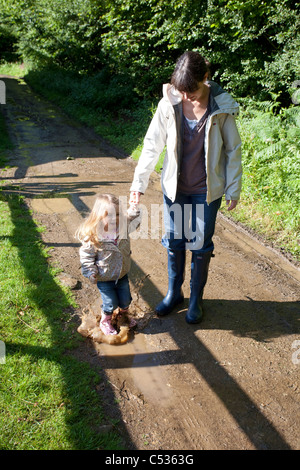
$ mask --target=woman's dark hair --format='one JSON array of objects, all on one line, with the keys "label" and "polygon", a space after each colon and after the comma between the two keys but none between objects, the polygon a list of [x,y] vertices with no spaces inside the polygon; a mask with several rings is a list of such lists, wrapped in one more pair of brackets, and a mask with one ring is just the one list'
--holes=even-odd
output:
[{"label": "woman's dark hair", "polygon": [[178,58],[175,68],[171,78],[171,83],[175,88],[181,92],[192,93],[196,91],[199,87],[199,82],[203,81],[206,73],[209,72],[209,65],[205,58],[201,56],[198,52],[191,51],[187,51]]}]

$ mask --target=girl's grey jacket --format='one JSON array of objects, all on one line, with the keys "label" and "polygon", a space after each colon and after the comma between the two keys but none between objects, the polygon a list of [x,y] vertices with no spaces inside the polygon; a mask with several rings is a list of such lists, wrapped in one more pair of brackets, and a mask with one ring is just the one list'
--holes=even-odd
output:
[{"label": "girl's grey jacket", "polygon": [[[207,122],[204,141],[207,182],[207,204],[225,195],[226,200],[238,200],[240,195],[242,171],[241,160],[241,141],[236,124],[235,119],[239,111],[239,104],[216,83],[209,80],[211,112]],[[148,185],[150,175],[154,169],[165,146],[166,150],[161,177],[162,191],[173,203],[176,197],[178,177],[180,170],[180,164],[182,157],[183,129],[182,94],[169,84],[164,84],[163,89],[163,97],[159,103],[144,140],[144,146],[135,171],[133,180],[130,190],[144,193]]]},{"label": "girl's grey jacket", "polygon": [[129,217],[127,221],[128,225],[123,233],[125,234],[119,237],[117,241],[113,242],[109,240],[99,240],[99,244],[97,247],[87,239],[83,242],[79,250],[82,274],[88,278],[93,274],[97,275],[98,281],[116,281],[122,278],[129,272],[131,263],[131,254],[129,233],[136,229],[139,226],[141,214],[134,217]]},{"label": "girl's grey jacket", "polygon": [[130,243],[129,239],[122,239],[116,244],[107,240],[100,241],[99,248],[88,242],[84,242],[79,251],[81,264],[82,273],[85,277],[89,278],[92,274],[96,274],[99,281],[116,281],[124,276],[129,272],[130,266]]}]

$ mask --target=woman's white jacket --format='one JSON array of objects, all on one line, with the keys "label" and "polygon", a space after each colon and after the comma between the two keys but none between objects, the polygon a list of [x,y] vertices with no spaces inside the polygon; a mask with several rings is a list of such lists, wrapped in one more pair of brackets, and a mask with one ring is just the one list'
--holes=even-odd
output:
[{"label": "woman's white jacket", "polygon": [[[209,81],[211,112],[207,122],[204,141],[207,182],[207,204],[225,195],[226,200],[238,200],[240,195],[242,171],[241,160],[241,141],[236,124],[235,119],[239,111],[239,104],[215,82]],[[143,149],[134,173],[134,177],[130,191],[137,191],[144,194],[148,184],[150,175],[155,168],[160,155],[166,146],[166,151],[161,176],[161,183],[163,192],[170,200],[174,202],[177,190],[177,184],[182,156],[183,130],[182,94],[169,84],[164,84],[163,89],[163,97],[159,103],[145,137]]]}]

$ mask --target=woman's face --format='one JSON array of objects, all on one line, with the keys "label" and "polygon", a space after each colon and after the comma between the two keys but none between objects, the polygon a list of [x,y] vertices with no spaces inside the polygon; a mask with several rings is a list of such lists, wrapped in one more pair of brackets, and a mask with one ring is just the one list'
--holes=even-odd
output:
[{"label": "woman's face", "polygon": [[189,93],[183,92],[183,99],[192,102],[200,102],[204,95],[206,95],[207,89],[206,80],[207,82],[208,75],[206,74],[203,81],[202,82],[198,82],[198,86],[199,85],[197,90],[191,93]]}]

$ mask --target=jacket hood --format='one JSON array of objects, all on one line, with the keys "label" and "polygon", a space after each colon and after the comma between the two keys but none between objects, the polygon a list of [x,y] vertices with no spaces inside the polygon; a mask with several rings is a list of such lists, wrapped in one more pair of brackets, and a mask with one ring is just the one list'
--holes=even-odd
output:
[{"label": "jacket hood", "polygon": [[[211,90],[211,112],[222,112],[237,115],[239,109],[239,105],[232,97],[228,92],[224,91],[222,87],[215,82],[211,81],[207,81],[208,84]],[[174,86],[168,83],[163,85],[163,98],[173,106],[175,106],[182,102],[183,94],[177,90]]]},{"label": "jacket hood", "polygon": [[163,98],[167,100],[172,106],[174,106],[178,104],[182,101],[183,97],[182,93],[177,90],[174,86],[168,83],[163,85]]}]

